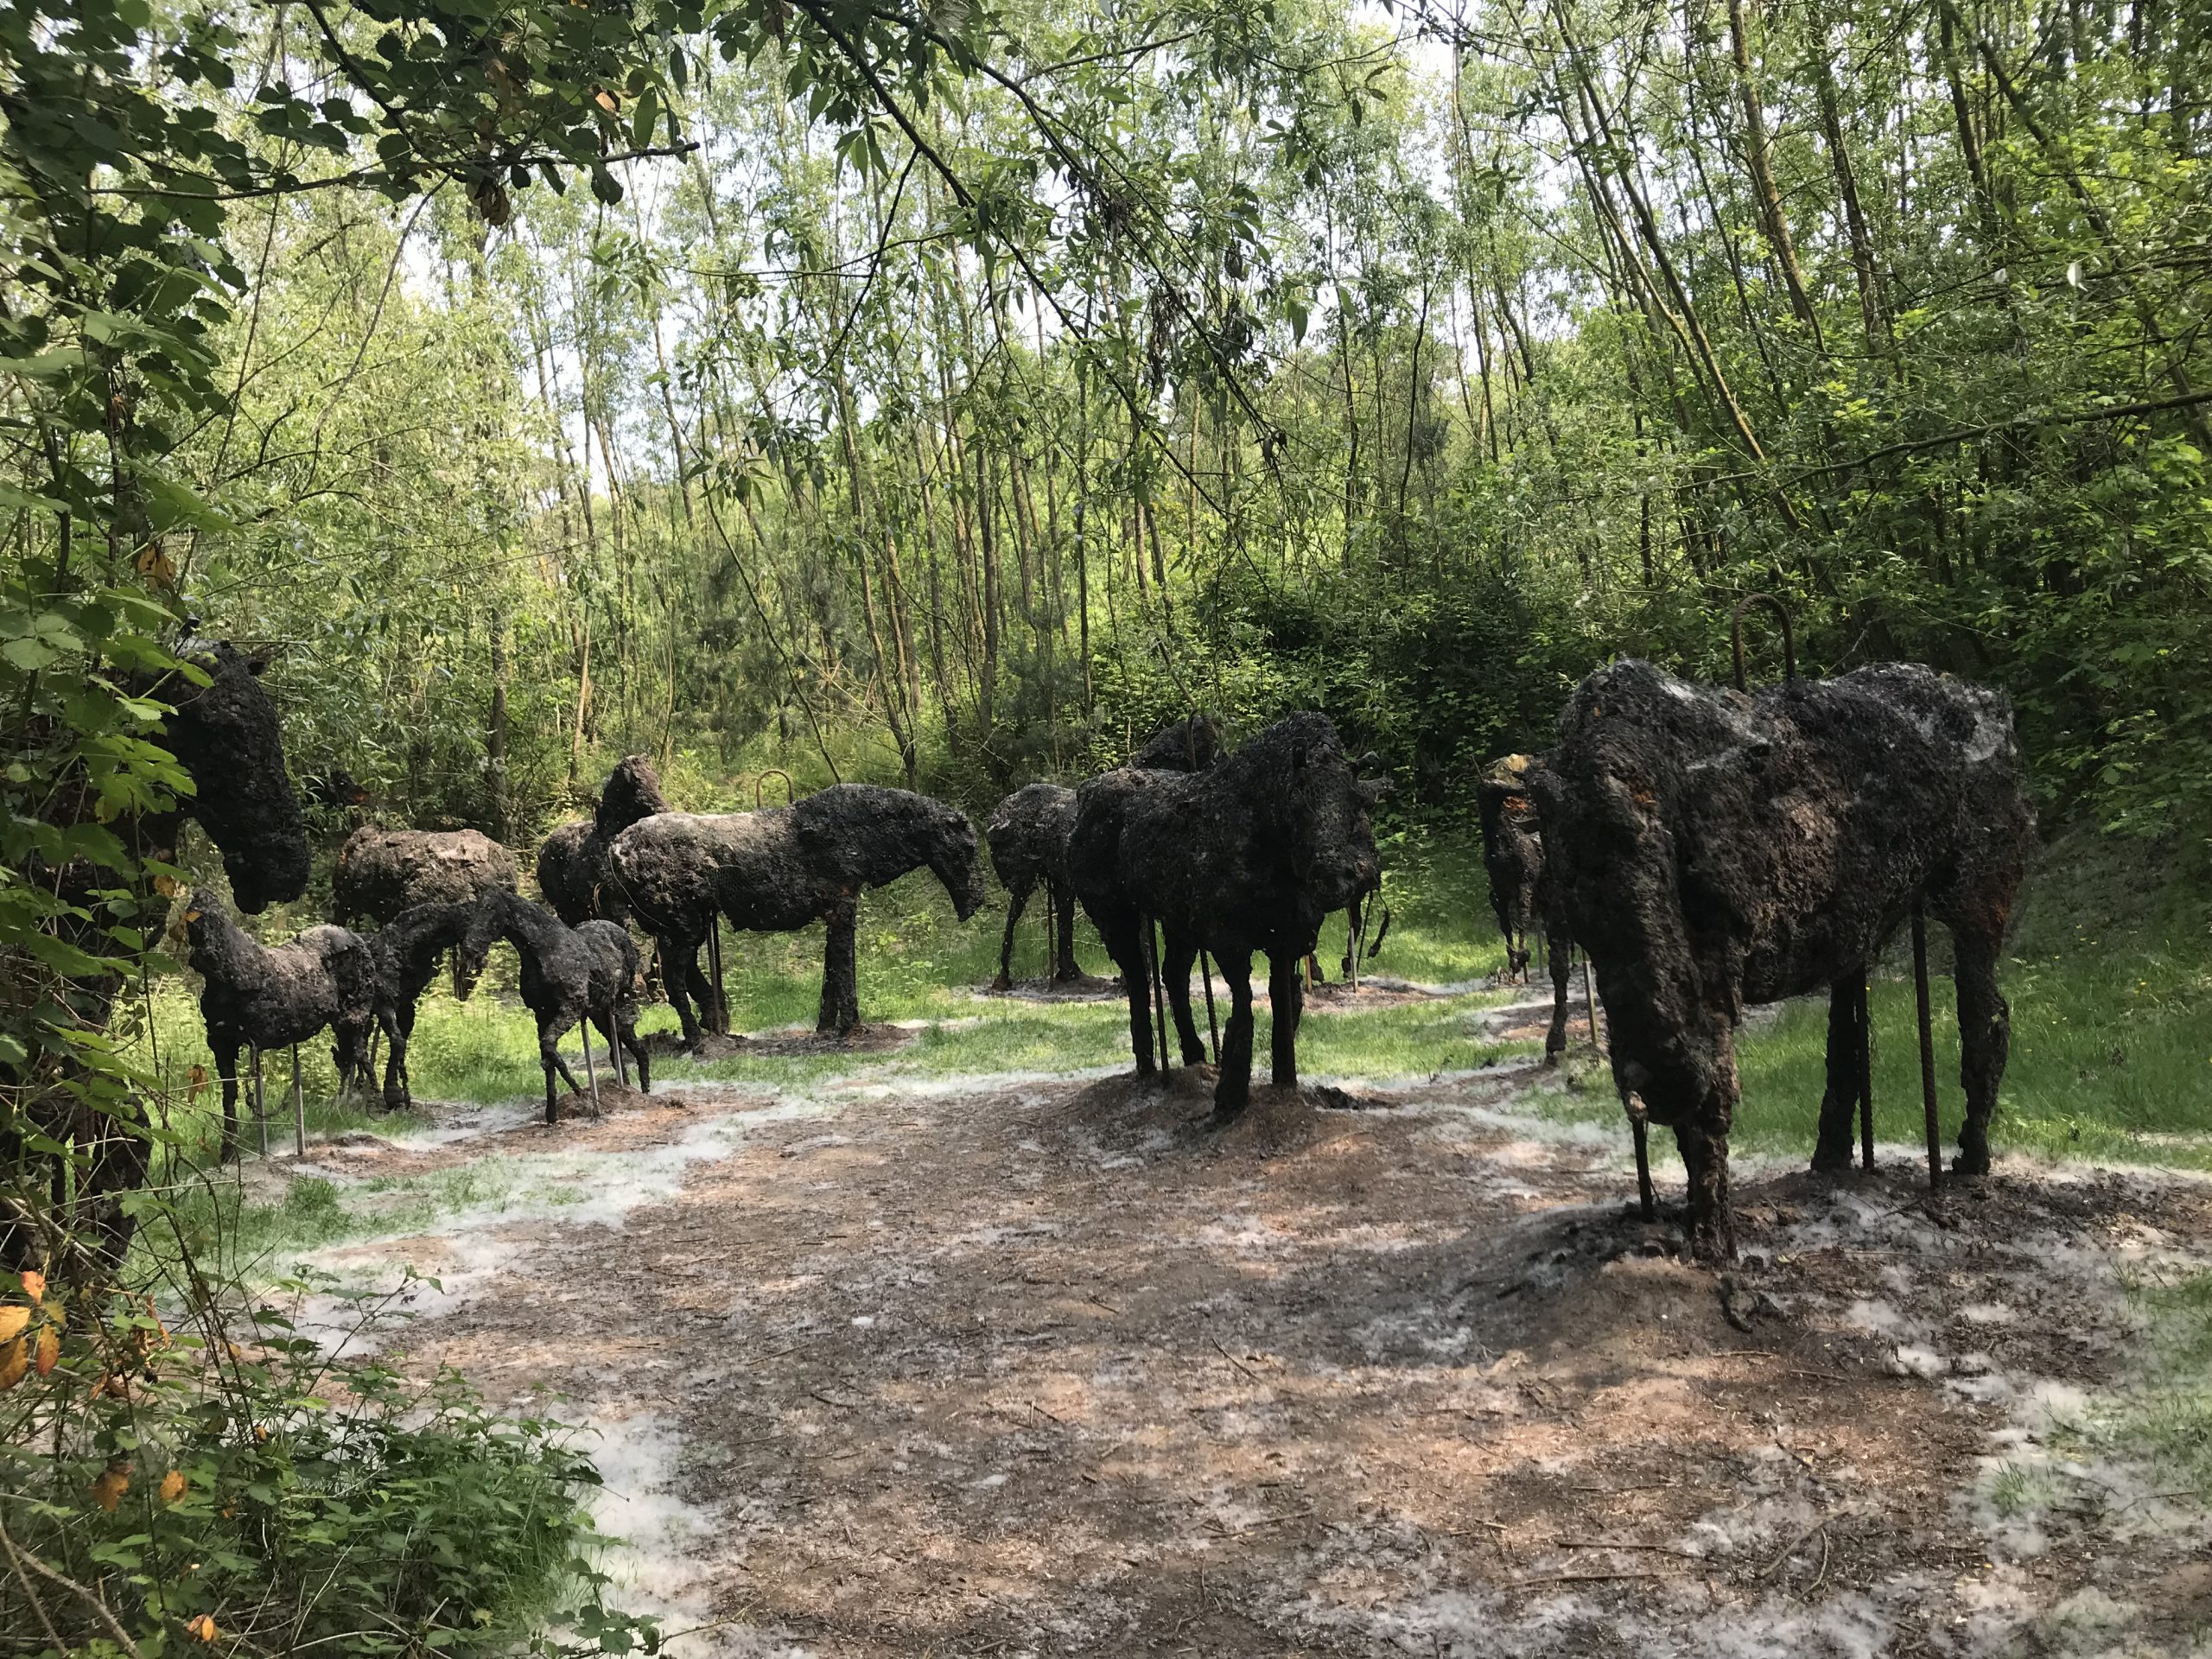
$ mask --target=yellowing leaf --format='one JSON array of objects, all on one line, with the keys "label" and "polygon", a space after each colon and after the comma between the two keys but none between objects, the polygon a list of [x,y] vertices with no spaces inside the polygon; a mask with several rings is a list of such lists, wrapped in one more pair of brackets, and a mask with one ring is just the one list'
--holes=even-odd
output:
[{"label": "yellowing leaf", "polygon": [[609,115],[619,115],[620,105],[617,97],[603,89],[594,89],[593,100]]},{"label": "yellowing leaf", "polygon": [[159,1487],[159,1495],[163,1503],[174,1503],[186,1493],[188,1483],[181,1471],[172,1469],[164,1477]]},{"label": "yellowing leaf", "polygon": [[187,1623],[187,1630],[203,1643],[211,1643],[217,1640],[219,1633],[212,1616],[202,1614]]},{"label": "yellowing leaf", "polygon": [[95,1480],[90,1491],[91,1498],[103,1510],[111,1512],[117,1510],[130,1484],[130,1477],[127,1465],[120,1468],[111,1465]]},{"label": "yellowing leaf", "polygon": [[34,1302],[43,1300],[46,1292],[47,1281],[44,1274],[35,1270],[23,1272],[21,1276],[24,1292]]},{"label": "yellowing leaf", "polygon": [[17,1337],[29,1324],[31,1314],[30,1308],[18,1306],[0,1307],[0,1343]]},{"label": "yellowing leaf", "polygon": [[27,1343],[20,1337],[0,1346],[0,1393],[11,1389],[23,1377],[29,1369],[29,1357]]},{"label": "yellowing leaf", "polygon": [[41,1329],[36,1337],[34,1365],[37,1375],[42,1378],[49,1376],[57,1365],[60,1355],[60,1343],[58,1332],[53,1326],[48,1325]]}]

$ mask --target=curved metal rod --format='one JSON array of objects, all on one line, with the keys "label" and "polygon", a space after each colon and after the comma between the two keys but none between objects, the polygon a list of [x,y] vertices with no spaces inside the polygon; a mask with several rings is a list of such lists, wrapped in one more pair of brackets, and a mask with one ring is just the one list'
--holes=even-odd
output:
[{"label": "curved metal rod", "polygon": [[1783,644],[1785,682],[1796,679],[1793,625],[1789,613],[1780,599],[1768,593],[1755,593],[1740,599],[1732,612],[1731,637],[1735,688],[1739,691],[1747,691],[1746,677],[1741,624],[1746,609],[1755,605],[1763,605],[1770,610],[1780,625]]},{"label": "curved metal rod", "polygon": [[763,786],[767,777],[773,776],[782,779],[786,789],[786,806],[794,804],[796,798],[795,786],[789,773],[782,769],[772,768],[765,770],[756,776],[755,794],[756,810],[762,807]]}]

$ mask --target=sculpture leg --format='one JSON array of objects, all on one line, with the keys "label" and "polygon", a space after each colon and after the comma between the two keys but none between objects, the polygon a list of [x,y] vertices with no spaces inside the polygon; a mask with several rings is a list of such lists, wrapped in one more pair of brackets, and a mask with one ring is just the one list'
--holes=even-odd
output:
[{"label": "sculpture leg", "polygon": [[1128,1003],[1131,1048],[1138,1077],[1151,1077],[1155,1071],[1147,959],[1140,938],[1138,922],[1132,912],[1093,918],[1108,953],[1117,969]]},{"label": "sculpture leg", "polygon": [[1054,978],[1065,983],[1081,979],[1081,970],[1075,954],[1074,938],[1077,897],[1072,883],[1063,881],[1054,885],[1051,890],[1057,923],[1057,958],[1054,969]]},{"label": "sculpture leg", "polygon": [[1553,1014],[1545,1044],[1545,1058],[1547,1065],[1556,1065],[1567,1048],[1572,945],[1560,932],[1548,925],[1545,931],[1549,970],[1554,989]]},{"label": "sculpture leg", "polygon": [[1165,939],[1162,966],[1167,997],[1179,1043],[1182,1062],[1186,1065],[1204,1065],[1209,1055],[1196,1030],[1190,990],[1190,976],[1199,950],[1194,941],[1163,926]]},{"label": "sculpture leg", "polygon": [[717,913],[709,918],[706,942],[710,974],[709,995],[702,1000],[705,1007],[705,1021],[709,1030],[719,1035],[728,1035],[729,1027],[729,1015],[723,970],[721,931],[721,916]]},{"label": "sculpture leg", "polygon": [[1223,1041],[1215,1097],[1215,1120],[1224,1123],[1237,1117],[1248,1105],[1254,1042],[1254,1017],[1250,981],[1251,953],[1233,950],[1218,954],[1217,961],[1231,996],[1232,1005]]},{"label": "sculpture leg", "polygon": [[662,969],[663,987],[667,1001],[678,1014],[685,1048],[697,1048],[703,1033],[700,1017],[694,1012],[692,994],[695,988],[702,983],[696,959],[697,943],[671,935],[656,935],[656,955]]},{"label": "sculpture leg", "polygon": [[1010,969],[1017,925],[1023,912],[1033,886],[1033,878],[1025,877],[1009,889],[1008,907],[1004,928],[999,970],[992,987],[993,990],[1003,993],[1010,990],[1013,983]]},{"label": "sculpture leg", "polygon": [[1302,1014],[1303,990],[1296,957],[1281,958],[1268,955],[1271,1011],[1271,1081],[1280,1089],[1295,1089],[1298,1084],[1296,1061],[1296,1034]]},{"label": "sculpture leg", "polygon": [[1961,1077],[1967,1100],[1954,1170],[1961,1176],[1974,1178],[1987,1174],[1991,1162],[1988,1133],[2009,1052],[2009,1006],[1997,987],[1996,970],[2002,936],[2001,925],[1953,926],[1954,976],[1961,1044]]},{"label": "sculpture leg", "polygon": [[817,1024],[817,1034],[847,1036],[859,1025],[856,974],[856,906],[851,899],[842,899],[828,914],[824,974]]},{"label": "sculpture leg", "polygon": [[1848,1169],[1853,1162],[1855,1113],[1859,1085],[1858,1057],[1864,1037],[1866,986],[1864,969],[1860,967],[1839,977],[1831,984],[1826,1056],[1826,1080],[1812,1168],[1816,1173],[1836,1173]]},{"label": "sculpture leg", "polygon": [[617,1037],[621,1046],[627,1051],[635,1067],[638,1080],[637,1088],[640,1094],[650,1094],[650,1062],[648,1050],[639,1037],[635,1026],[636,1012],[635,1006],[626,1001],[616,1004]]},{"label": "sculpture leg", "polygon": [[1707,1264],[1733,1262],[1736,1249],[1728,1178],[1728,1146],[1725,1118],[1717,1128],[1710,1116],[1702,1116],[1677,1125],[1675,1130],[1688,1175],[1688,1245],[1693,1259]]}]

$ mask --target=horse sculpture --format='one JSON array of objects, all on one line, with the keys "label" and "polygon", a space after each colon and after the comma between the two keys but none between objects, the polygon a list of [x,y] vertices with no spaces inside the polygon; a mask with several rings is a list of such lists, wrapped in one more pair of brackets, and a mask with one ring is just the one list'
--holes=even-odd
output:
[{"label": "horse sculpture", "polygon": [[[639,1092],[650,1092],[649,1059],[635,1029],[635,1013],[645,987],[639,953],[626,930],[615,924],[594,920],[572,930],[549,910],[512,893],[494,889],[474,901],[460,949],[458,989],[464,999],[474,991],[494,942],[504,939],[514,947],[520,963],[520,995],[535,1017],[544,1085],[545,1123],[560,1122],[556,1076],[567,1082],[572,1093],[584,1092],[557,1050],[560,1036],[587,1020],[600,1026],[620,1075],[625,1050],[638,1067]],[[598,1094],[587,1027],[582,1033],[594,1110]]]},{"label": "horse sculpture", "polygon": [[1066,863],[1067,841],[1075,820],[1075,791],[1061,785],[1040,782],[1017,790],[1001,801],[986,824],[984,832],[994,869],[1009,895],[999,969],[992,989],[1003,992],[1012,988],[1011,962],[1016,927],[1033,890],[1040,880],[1046,884],[1052,931],[1053,979],[1065,983],[1082,977],[1072,944],[1076,896]]},{"label": "horse sculpture", "polygon": [[[172,863],[186,823],[196,820],[220,855],[236,905],[251,914],[302,896],[308,882],[311,855],[303,817],[287,772],[279,717],[260,679],[265,662],[223,642],[188,635],[173,648],[175,658],[207,680],[204,685],[180,669],[132,675],[127,682],[131,695],[168,705],[156,741],[191,781],[168,810],[112,818],[104,827],[130,855]],[[13,1268],[41,1265],[58,1239],[81,1230],[111,1265],[127,1247],[134,1225],[122,1197],[144,1184],[151,1144],[141,1126],[118,1121],[86,1102],[68,1084],[69,1061],[52,1052],[29,1068],[0,1067],[0,1080],[23,1085],[23,1118],[40,1135],[80,1148],[73,1217],[56,1220],[52,1234],[22,1218],[0,1223],[0,1264]],[[85,859],[54,867],[34,855],[29,871],[64,905],[53,925],[63,941],[105,955],[115,950],[105,930],[120,918],[102,894],[119,885],[118,871]],[[97,821],[101,804],[92,780],[81,768],[64,772],[60,787],[36,809],[42,823],[65,829]],[[54,988],[86,1029],[105,1028],[122,980],[102,975],[60,981]],[[135,893],[138,918],[157,902],[149,888]],[[10,1131],[7,1151],[22,1156],[24,1137]],[[138,885],[124,872],[120,885]]]},{"label": "horse sculpture", "polygon": [[366,825],[351,834],[340,849],[333,878],[334,919],[344,925],[365,916],[384,925],[403,911],[420,905],[468,902],[492,890],[516,891],[518,877],[514,858],[505,847],[474,829],[451,831],[394,830]]},{"label": "horse sculpture", "polygon": [[858,894],[926,866],[942,883],[963,923],[982,906],[985,894],[975,827],[958,809],[909,791],[873,785],[842,785],[829,787],[786,807],[721,815],[661,814],[640,821],[615,837],[609,855],[616,880],[639,921],[657,942],[666,994],[679,1014],[687,1045],[697,1046],[703,1031],[694,1001],[727,1024],[727,1010],[715,1010],[696,957],[718,913],[741,931],[792,931],[823,918],[829,930],[817,1031],[846,1036],[859,1024],[855,931]]},{"label": "horse sculpture", "polygon": [[329,925],[309,929],[283,946],[264,947],[238,927],[213,897],[196,891],[188,896],[183,916],[189,966],[204,979],[200,1006],[220,1084],[224,1120],[220,1155],[227,1161],[238,1150],[238,1051],[250,1050],[257,1084],[263,1052],[293,1046],[326,1029],[331,1030],[340,1095],[372,1087],[366,1046],[376,1013],[377,967],[369,943],[358,935]]},{"label": "horse sculpture", "polygon": [[[1075,823],[1076,791],[1061,785],[1039,782],[1018,790],[1000,803],[986,826],[985,834],[995,871],[1010,893],[999,972],[991,988],[1002,992],[1011,988],[1011,959],[1016,925],[1036,885],[1041,879],[1047,886],[1055,933],[1053,979],[1065,982],[1081,979],[1072,943],[1076,893],[1067,862],[1068,842]],[[1211,716],[1199,713],[1163,727],[1132,755],[1128,766],[1145,771],[1196,772],[1213,764],[1221,751],[1217,730]]]},{"label": "horse sculpture", "polygon": [[[1688,1174],[1689,1244],[1701,1260],[1732,1258],[1735,1241],[1728,1192],[1727,1138],[1739,1092],[1732,1034],[1742,1007],[1829,987],[1842,1003],[1895,929],[1925,906],[1952,933],[1967,1107],[1955,1169],[1974,1177],[1989,1167],[1988,1129],[2008,1049],[2009,1014],[1994,977],[1998,955],[2035,833],[2007,702],[2000,694],[1908,664],[1883,664],[1824,681],[1794,680],[1753,696],[1691,686],[1645,662],[1624,660],[1586,678],[1560,716],[1560,741],[1531,779],[1562,917],[1592,962],[1609,1020],[1615,1080],[1631,1108],[1674,1129]],[[1855,1091],[1839,1087],[1836,1018],[1831,1017],[1830,1088],[1821,1107],[1821,1164],[1848,1161]]]},{"label": "horse sculpture", "polygon": [[376,1020],[388,1043],[383,1088],[383,1103],[387,1110],[404,1110],[413,1103],[406,1060],[419,1002],[447,952],[459,949],[475,912],[470,903],[415,906],[394,917],[371,940],[377,971]]},{"label": "horse sculpture", "polygon": [[593,817],[563,823],[548,834],[538,852],[536,868],[540,890],[546,903],[571,927],[590,919],[626,923],[628,913],[618,885],[612,880],[607,855],[613,841],[625,830],[645,818],[671,810],[660,792],[658,774],[648,756],[628,755],[613,769],[596,801]]},{"label": "horse sculpture", "polygon": [[1314,949],[1322,919],[1373,884],[1379,868],[1370,813],[1388,785],[1361,779],[1325,716],[1303,712],[1283,719],[1205,772],[1181,774],[1121,767],[1082,785],[1069,859],[1082,902],[1124,977],[1138,1075],[1153,1073],[1150,925],[1163,924],[1160,969],[1185,1064],[1205,1058],[1190,1008],[1189,976],[1199,949],[1212,952],[1231,991],[1232,1009],[1222,1044],[1215,1099],[1217,1120],[1231,1121],[1249,1104],[1254,1027],[1249,973],[1255,951],[1268,956],[1273,1082],[1282,1089],[1296,1086],[1295,1039],[1302,1006],[1301,962]]}]

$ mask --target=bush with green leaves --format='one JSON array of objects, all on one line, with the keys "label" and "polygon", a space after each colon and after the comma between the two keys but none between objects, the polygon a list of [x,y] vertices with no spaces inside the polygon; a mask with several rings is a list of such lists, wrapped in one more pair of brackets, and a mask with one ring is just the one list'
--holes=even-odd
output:
[{"label": "bush with green leaves", "polygon": [[[421,1384],[376,1357],[343,1364],[274,1304],[237,1321],[217,1312],[229,1299],[205,1294],[170,1325],[147,1300],[63,1294],[34,1274],[0,1306],[0,1484],[10,1498],[0,1539],[0,1627],[60,1653],[175,1653],[211,1643],[226,1652],[376,1654],[656,1651],[654,1625],[602,1607],[598,1535],[585,1503],[599,1478],[565,1427],[545,1416],[509,1421],[488,1411],[474,1386],[449,1370]],[[385,1318],[388,1300],[336,1299],[328,1315],[356,1342]],[[287,1285],[298,1303],[322,1286]]]}]

